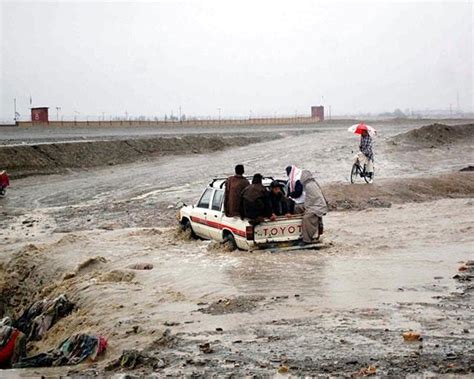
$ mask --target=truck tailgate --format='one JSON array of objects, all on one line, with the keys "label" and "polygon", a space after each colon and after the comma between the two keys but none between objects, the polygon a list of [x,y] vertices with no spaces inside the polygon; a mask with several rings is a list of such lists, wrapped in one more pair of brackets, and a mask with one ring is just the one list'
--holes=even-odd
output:
[{"label": "truck tailgate", "polygon": [[297,240],[301,238],[302,224],[302,216],[294,216],[292,217],[281,217],[274,221],[266,221],[254,227],[254,241],[257,243],[268,243],[292,241]]}]

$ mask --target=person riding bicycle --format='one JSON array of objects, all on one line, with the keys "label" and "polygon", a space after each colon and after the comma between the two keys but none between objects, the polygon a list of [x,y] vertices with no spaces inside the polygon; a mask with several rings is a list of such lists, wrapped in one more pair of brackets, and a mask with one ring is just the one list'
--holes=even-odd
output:
[{"label": "person riding bicycle", "polygon": [[373,175],[373,167],[374,157],[372,147],[373,145],[372,138],[367,130],[363,130],[361,136],[359,148],[361,153],[358,153],[356,157],[362,165],[365,165],[365,171],[370,179]]}]

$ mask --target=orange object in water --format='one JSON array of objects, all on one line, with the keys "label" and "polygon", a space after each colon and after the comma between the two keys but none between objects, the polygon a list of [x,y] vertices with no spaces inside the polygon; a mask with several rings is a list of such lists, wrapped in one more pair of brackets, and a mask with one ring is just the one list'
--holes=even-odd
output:
[{"label": "orange object in water", "polygon": [[376,367],[371,365],[372,366],[368,366],[370,367],[360,369],[356,376],[371,376],[376,374],[377,370],[377,368]]},{"label": "orange object in water", "polygon": [[421,338],[421,334],[417,332],[415,332],[409,331],[411,332],[407,332],[403,333],[403,337],[405,341],[409,342],[414,341],[419,341]]}]

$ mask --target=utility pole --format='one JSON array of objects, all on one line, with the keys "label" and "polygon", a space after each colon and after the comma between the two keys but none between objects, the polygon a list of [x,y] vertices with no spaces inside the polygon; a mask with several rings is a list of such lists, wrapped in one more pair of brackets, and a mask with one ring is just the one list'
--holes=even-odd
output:
[{"label": "utility pole", "polygon": [[17,113],[16,102],[16,98],[14,98],[14,120],[16,123],[17,119]]},{"label": "utility pole", "polygon": [[59,112],[61,109],[61,107],[56,107],[57,115],[57,121],[59,121]]}]

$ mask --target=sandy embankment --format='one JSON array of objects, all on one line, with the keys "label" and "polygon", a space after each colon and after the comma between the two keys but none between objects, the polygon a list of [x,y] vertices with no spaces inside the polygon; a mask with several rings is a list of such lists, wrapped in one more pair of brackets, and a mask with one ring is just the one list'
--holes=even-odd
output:
[{"label": "sandy embankment", "polygon": [[221,150],[231,147],[243,146],[261,141],[262,136],[222,136],[216,137],[194,136],[184,136],[182,137],[163,137],[140,139],[78,142],[50,143],[27,145],[0,146],[0,161],[2,165],[2,169],[6,169],[14,178],[30,175],[46,174],[60,172],[68,168],[87,168],[100,166],[120,164],[162,156],[203,153]]},{"label": "sandy embankment", "polygon": [[397,146],[400,151],[413,149],[434,148],[441,148],[461,142],[467,144],[474,142],[474,124],[448,125],[437,123],[428,125],[403,133],[396,135],[389,140],[390,144]]},{"label": "sandy embankment", "polygon": [[393,204],[399,204],[411,202],[419,202],[430,201],[445,198],[469,198],[473,196],[474,192],[474,175],[470,172],[458,172],[454,173],[425,177],[397,179],[387,179],[375,182],[374,184],[369,186],[363,184],[359,185],[343,184],[331,184],[324,187],[331,210],[357,210],[369,208],[382,208],[389,207]]}]

